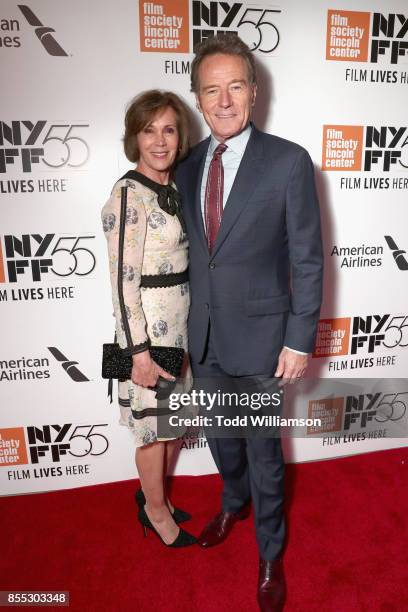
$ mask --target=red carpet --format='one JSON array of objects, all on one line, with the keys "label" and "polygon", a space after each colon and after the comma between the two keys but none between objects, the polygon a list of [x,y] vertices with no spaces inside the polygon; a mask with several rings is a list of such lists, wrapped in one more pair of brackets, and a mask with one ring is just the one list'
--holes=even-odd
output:
[{"label": "red carpet", "polygon": [[[136,509],[133,499],[136,480],[119,483],[58,492],[5,498],[1,499],[2,534],[1,539],[0,590],[69,590],[71,597],[70,610],[78,611],[207,612],[256,612],[257,552],[251,518],[237,525],[227,542],[219,547],[204,551],[195,546],[188,549],[168,550],[150,533],[145,540],[136,519]],[[408,528],[408,449],[404,448],[335,460],[287,466],[289,533],[285,562],[288,589],[287,612],[400,612],[408,610]],[[219,507],[220,480],[215,476],[179,477],[173,481],[173,501],[195,514],[188,527],[195,535]]]}]

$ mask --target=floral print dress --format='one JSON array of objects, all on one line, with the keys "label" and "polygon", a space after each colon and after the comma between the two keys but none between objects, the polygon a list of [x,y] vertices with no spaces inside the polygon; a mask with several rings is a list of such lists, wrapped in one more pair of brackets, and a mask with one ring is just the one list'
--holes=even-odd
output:
[{"label": "floral print dress", "polygon": [[[102,221],[108,249],[112,295],[118,342],[121,348],[129,348],[122,319],[118,290],[118,273],[122,274],[124,306],[132,341],[135,347],[149,339],[152,345],[182,347],[186,352],[186,357],[182,372],[183,388],[176,391],[189,390],[192,380],[187,358],[187,320],[190,300],[188,283],[167,287],[140,287],[141,275],[159,275],[182,272],[188,268],[188,242],[177,215],[170,215],[159,207],[157,193],[135,180],[124,178],[115,184],[110,197],[102,209]],[[161,439],[170,439],[166,433],[166,438],[160,438],[157,425],[160,412],[155,391],[134,384],[131,380],[119,381],[120,424],[127,426],[134,435],[136,446],[142,446]],[[121,189],[127,185],[127,202],[123,252],[123,269],[118,271],[119,232],[121,205]]]}]

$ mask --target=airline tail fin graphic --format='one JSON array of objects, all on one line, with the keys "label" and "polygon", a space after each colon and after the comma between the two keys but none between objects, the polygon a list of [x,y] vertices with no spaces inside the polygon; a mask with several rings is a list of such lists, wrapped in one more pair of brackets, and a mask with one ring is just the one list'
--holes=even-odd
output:
[{"label": "airline tail fin graphic", "polygon": [[408,262],[405,256],[407,251],[399,249],[395,242],[391,236],[385,236],[385,239],[389,247],[393,252],[393,256],[397,265],[399,269],[404,271],[408,270]]},{"label": "airline tail fin graphic", "polygon": [[35,32],[42,45],[49,54],[53,56],[66,56],[68,55],[56,40],[52,33],[56,31],[50,27],[44,26],[32,11],[27,5],[18,5],[19,8],[29,24],[35,28]]},{"label": "airline tail fin graphic", "polygon": [[73,381],[78,382],[85,382],[90,380],[77,368],[78,362],[69,360],[60,352],[58,348],[54,347],[47,347],[57,361],[61,362],[62,367],[67,373]]}]

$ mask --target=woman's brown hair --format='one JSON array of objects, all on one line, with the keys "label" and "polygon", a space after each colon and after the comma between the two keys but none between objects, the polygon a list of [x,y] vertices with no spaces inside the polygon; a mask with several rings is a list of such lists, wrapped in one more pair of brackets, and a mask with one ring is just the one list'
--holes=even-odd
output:
[{"label": "woman's brown hair", "polygon": [[129,103],[125,117],[124,151],[129,161],[136,162],[139,160],[140,154],[137,143],[137,134],[153,121],[155,117],[167,108],[172,108],[176,114],[177,120],[177,127],[179,135],[179,152],[175,161],[182,159],[187,153],[189,145],[190,112],[184,102],[174,93],[155,89],[143,92],[137,96]]}]

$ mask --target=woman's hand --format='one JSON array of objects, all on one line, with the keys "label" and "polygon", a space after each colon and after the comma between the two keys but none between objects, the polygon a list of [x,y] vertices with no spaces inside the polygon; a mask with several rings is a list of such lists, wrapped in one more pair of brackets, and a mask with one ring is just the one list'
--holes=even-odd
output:
[{"label": "woman's hand", "polygon": [[159,376],[167,380],[174,381],[175,379],[173,376],[164,370],[152,359],[148,350],[132,355],[133,363],[131,378],[133,383],[145,387],[155,387]]}]

